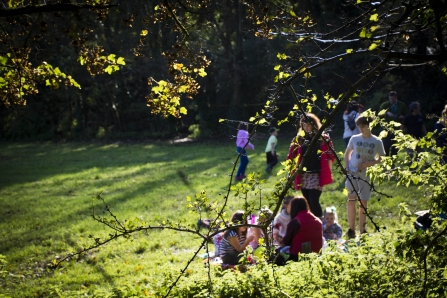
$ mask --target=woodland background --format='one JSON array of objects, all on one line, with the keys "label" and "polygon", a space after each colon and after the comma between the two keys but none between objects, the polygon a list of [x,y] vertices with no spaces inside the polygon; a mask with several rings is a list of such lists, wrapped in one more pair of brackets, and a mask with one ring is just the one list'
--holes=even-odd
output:
[{"label": "woodland background", "polygon": [[[270,43],[256,37],[245,9],[239,2],[227,1],[210,1],[209,7],[213,8],[213,13],[192,15],[198,31],[190,30],[191,35],[197,34],[207,59],[211,61],[205,77],[199,77],[200,88],[193,99],[181,97],[181,105],[188,109],[188,113],[180,118],[152,114],[146,99],[152,88],[148,83],[150,77],[158,80],[171,78],[165,58],[162,54],[170,50],[178,37],[168,20],[154,22],[158,1],[128,1],[108,10],[107,18],[97,20],[95,16],[83,16],[82,21],[74,12],[52,17],[52,24],[42,22],[40,26],[46,35],[40,40],[34,41],[29,58],[32,62],[45,61],[71,76],[81,85],[81,89],[64,86],[55,89],[44,86],[39,86],[39,93],[26,97],[26,105],[10,105],[0,100],[0,138],[4,140],[88,140],[97,138],[116,139],[172,138],[178,136],[187,136],[205,138],[234,134],[234,130],[219,123],[218,118],[246,121],[263,107],[272,87],[279,52],[284,52],[292,57],[298,55],[290,38],[277,35],[271,36]],[[432,130],[435,119],[431,119],[430,115],[439,113],[445,105],[447,96],[447,79],[442,69],[433,64],[416,67],[396,67],[388,69],[379,79],[365,89],[357,100],[367,108],[378,109],[381,102],[387,100],[387,93],[391,90],[397,91],[400,99],[408,105],[413,101],[420,101],[428,130]],[[347,88],[345,82],[355,80],[367,62],[361,56],[344,63],[343,68],[354,70],[344,72],[343,77],[335,75],[340,66],[331,64],[324,65],[313,71],[310,86],[318,98],[317,105],[325,106],[324,94],[329,93],[335,97]],[[91,76],[85,66],[81,66],[78,57],[80,47],[74,41],[73,35],[79,34],[90,21],[94,23],[94,35],[84,40],[83,46],[93,47],[101,45],[106,53],[113,53],[125,59],[126,65],[119,71],[110,74],[104,73]],[[299,9],[312,11],[315,31],[328,30],[350,14],[344,1],[321,1],[304,2]],[[276,104],[278,108],[274,118],[279,119],[286,117],[294,101],[290,94],[284,93]],[[421,33],[411,41],[414,52],[427,53],[430,49],[426,47],[427,36]],[[334,118],[335,130],[342,134],[343,126],[341,115]],[[0,52],[5,53],[12,50],[6,46],[2,49],[0,44]],[[295,131],[294,127],[286,126],[285,130]],[[141,37],[142,30],[147,30],[147,36]],[[18,41],[22,36],[16,31]],[[8,19],[2,18],[2,22],[8,23]]]}]

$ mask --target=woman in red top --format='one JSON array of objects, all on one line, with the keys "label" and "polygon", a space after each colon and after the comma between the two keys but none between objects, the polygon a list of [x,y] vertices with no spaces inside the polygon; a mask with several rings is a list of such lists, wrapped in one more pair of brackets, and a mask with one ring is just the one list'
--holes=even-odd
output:
[{"label": "woman in red top", "polygon": [[283,243],[286,245],[290,245],[290,259],[296,261],[299,253],[320,252],[323,245],[323,240],[322,223],[320,219],[315,216],[310,212],[308,203],[304,197],[296,196],[291,202],[291,216],[292,220],[287,224],[287,232],[283,239]]},{"label": "woman in red top", "polygon": [[322,134],[317,145],[313,147],[306,160],[302,161],[302,157],[306,154],[309,145],[316,132],[320,129],[321,123],[318,117],[311,113],[307,113],[306,117],[302,117],[300,129],[296,137],[292,140],[288,154],[287,159],[292,161],[292,166],[293,172],[299,167],[302,162],[304,163],[303,168],[305,172],[297,176],[294,182],[295,189],[300,190],[308,202],[312,213],[317,217],[321,218],[323,214],[322,208],[319,201],[322,191],[323,186],[332,183],[333,179],[331,169],[334,158],[333,152],[330,148],[334,149],[332,142],[328,134]]}]

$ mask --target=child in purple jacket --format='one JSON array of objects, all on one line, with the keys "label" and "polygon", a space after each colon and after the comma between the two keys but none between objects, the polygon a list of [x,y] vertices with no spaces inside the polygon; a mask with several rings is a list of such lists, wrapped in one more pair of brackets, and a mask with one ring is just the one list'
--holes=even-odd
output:
[{"label": "child in purple jacket", "polygon": [[240,166],[239,166],[235,180],[239,181],[244,179],[245,177],[246,179],[245,172],[246,168],[249,162],[248,156],[246,152],[245,148],[248,148],[254,150],[254,145],[249,142],[249,135],[248,130],[247,132],[248,127],[247,123],[241,122],[240,122],[238,126],[238,131],[236,143],[236,148],[239,155],[240,153]]}]

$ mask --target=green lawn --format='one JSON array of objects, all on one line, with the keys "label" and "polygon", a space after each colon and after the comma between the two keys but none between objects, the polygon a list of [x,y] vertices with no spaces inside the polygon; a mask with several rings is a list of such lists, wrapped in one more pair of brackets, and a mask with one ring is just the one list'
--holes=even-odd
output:
[{"label": "green lawn", "polygon": [[[181,221],[186,224],[195,225],[199,215],[188,212],[186,197],[206,190],[211,199],[221,202],[229,188],[230,176],[237,156],[232,139],[220,141],[175,143],[165,142],[129,143],[0,143],[0,253],[6,257],[7,264],[3,269],[9,273],[0,280],[0,293],[12,297],[58,297],[58,292],[65,293],[64,297],[81,296],[84,292],[106,297],[106,293],[119,292],[121,288],[132,288],[142,296],[154,294],[167,275],[178,273],[192,255],[201,240],[191,235],[165,230],[138,234],[127,240],[121,239],[89,252],[76,261],[65,263],[56,271],[49,270],[48,266],[52,260],[63,257],[92,243],[89,235],[103,238],[111,231],[91,218],[93,205],[101,212],[105,209],[94,197],[100,192],[116,216],[121,220],[138,218],[152,225],[158,225],[162,220]],[[413,211],[427,208],[422,189],[395,187],[395,181],[391,181],[380,187],[380,191],[393,197],[388,198],[374,194],[369,207],[376,222],[389,230],[402,226],[398,216],[398,204],[405,201]],[[265,155],[264,150],[267,136],[261,136],[253,141],[256,151],[249,151],[250,162],[247,172],[256,171],[266,180],[261,194],[270,195],[277,177],[265,173]],[[323,207],[334,205],[338,209],[340,223],[346,231],[346,199],[343,193],[344,184],[341,176],[336,171],[334,184],[326,186],[321,200]],[[279,136],[279,150],[280,160],[286,156],[290,138]],[[229,199],[230,211],[242,208],[243,199],[230,194]],[[198,258],[191,266],[191,270],[204,270],[202,261]],[[345,150],[340,137],[334,140],[337,152]],[[259,200],[250,193],[248,198]],[[272,173],[276,172],[282,167],[278,165]],[[372,232],[373,228],[370,223],[367,228]],[[406,224],[405,228],[411,229],[411,225]]]}]

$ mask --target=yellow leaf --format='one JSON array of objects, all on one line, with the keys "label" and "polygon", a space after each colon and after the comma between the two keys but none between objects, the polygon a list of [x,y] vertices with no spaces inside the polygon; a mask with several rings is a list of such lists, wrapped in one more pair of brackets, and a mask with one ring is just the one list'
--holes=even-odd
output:
[{"label": "yellow leaf", "polygon": [[346,196],[348,196],[349,193],[347,188],[344,188],[343,190],[343,194]]},{"label": "yellow leaf", "polygon": [[353,53],[354,50],[352,49],[347,49],[346,51],[348,54]]},{"label": "yellow leaf", "polygon": [[181,70],[183,66],[183,64],[181,63],[175,63],[173,66],[173,68],[177,70]]},{"label": "yellow leaf", "polygon": [[378,15],[377,13],[372,15],[371,14],[370,21],[376,21],[377,22],[379,20]]},{"label": "yellow leaf", "polygon": [[[219,119],[219,123],[226,121],[224,120],[226,119],[221,119],[223,118]],[[251,120],[250,119],[250,121],[251,121]]]},{"label": "yellow leaf", "polygon": [[204,77],[207,75],[207,74],[202,67],[199,71],[199,76]]},{"label": "yellow leaf", "polygon": [[107,58],[108,60],[114,62],[115,60],[116,55],[114,54],[110,54]]},{"label": "yellow leaf", "polygon": [[276,71],[280,69],[281,66],[280,65],[276,65],[274,68],[275,71],[276,69]]},{"label": "yellow leaf", "polygon": [[126,65],[123,57],[119,57],[116,62],[117,64],[122,65]]},{"label": "yellow leaf", "polygon": [[388,134],[388,132],[384,130],[382,131],[381,131],[378,137],[381,139],[385,138]]},{"label": "yellow leaf", "polygon": [[368,50],[371,51],[377,48],[379,46],[375,43],[373,43],[369,46]]},{"label": "yellow leaf", "polygon": [[311,77],[311,73],[310,72],[306,72],[304,75],[304,77],[308,78]]},{"label": "yellow leaf", "polygon": [[370,31],[373,32],[381,27],[379,26],[371,26]]},{"label": "yellow leaf", "polygon": [[186,116],[187,112],[187,109],[185,107],[181,107],[179,111],[181,114],[185,114]]},{"label": "yellow leaf", "polygon": [[148,30],[142,30],[140,34],[142,36],[146,36],[148,34]]}]

